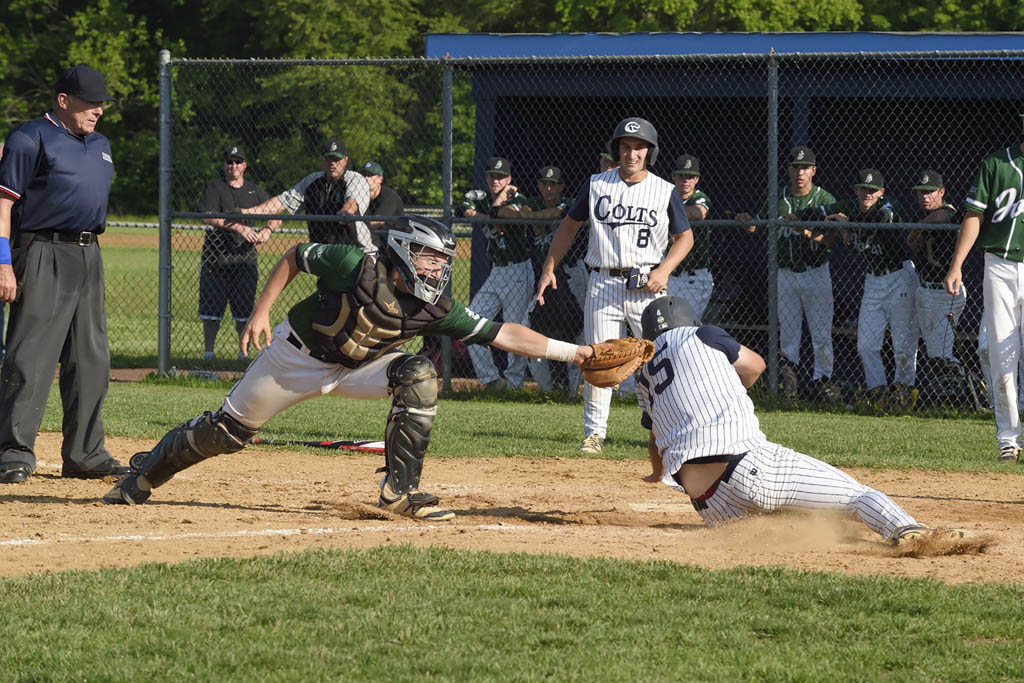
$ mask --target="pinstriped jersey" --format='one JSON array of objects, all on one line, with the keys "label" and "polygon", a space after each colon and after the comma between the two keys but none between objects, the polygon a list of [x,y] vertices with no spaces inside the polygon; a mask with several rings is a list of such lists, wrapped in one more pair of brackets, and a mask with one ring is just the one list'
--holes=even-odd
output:
[{"label": "pinstriped jersey", "polygon": [[[589,245],[585,260],[589,266],[599,268],[630,268],[654,266],[660,263],[668,245],[669,233],[678,234],[690,227],[680,200],[673,184],[649,172],[643,180],[633,183],[622,181],[618,168],[606,172],[593,175],[572,209],[576,209],[585,192],[591,227]],[[578,212],[570,209],[570,216],[578,220],[586,219]]]},{"label": "pinstriped jersey", "polygon": [[983,215],[978,241],[982,249],[1003,258],[1019,262],[1024,260],[1024,194],[1024,157],[1018,145],[989,155],[982,162],[966,200],[966,209]]},{"label": "pinstriped jersey", "polygon": [[684,462],[710,456],[736,455],[745,453],[767,439],[759,428],[753,405],[733,365],[739,344],[721,329],[713,326],[673,328],[663,333],[655,340],[656,354],[641,370],[637,386],[643,426],[652,431],[667,474],[675,474]]}]

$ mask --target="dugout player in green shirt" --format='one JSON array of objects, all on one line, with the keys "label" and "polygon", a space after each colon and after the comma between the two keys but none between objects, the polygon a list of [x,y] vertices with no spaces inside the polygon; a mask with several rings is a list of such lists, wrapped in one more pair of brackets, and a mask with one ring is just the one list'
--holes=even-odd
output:
[{"label": "dugout player in green shirt", "polygon": [[[834,366],[833,329],[834,301],[830,265],[830,248],[834,241],[834,233],[780,226],[777,232],[778,275],[777,292],[781,361],[780,373],[784,397],[797,398],[799,390],[798,371],[803,320],[806,316],[813,352],[813,379],[817,396],[826,402],[839,402],[843,396],[832,380]],[[817,167],[815,154],[809,147],[799,146],[792,149],[788,169],[789,185],[780,192],[777,207],[778,216],[785,221],[822,218],[818,208],[836,201],[833,195],[813,183]],[[765,218],[770,215],[770,205],[766,202],[758,217]],[[738,213],[736,219],[742,221],[752,218],[748,213]],[[746,230],[754,232],[758,229],[751,224]]]},{"label": "dugout player in green shirt", "polygon": [[[492,318],[500,313],[505,321],[522,322],[526,317],[530,302],[534,280],[530,254],[533,242],[533,232],[528,225],[503,224],[481,226],[487,254],[492,266],[487,278],[470,303],[471,307],[483,317]],[[511,182],[512,165],[506,158],[493,157],[487,161],[486,171],[488,191],[469,191],[461,207],[463,215],[469,217],[518,218],[527,200]],[[469,351],[478,380],[491,391],[500,391],[508,386],[521,387],[525,375],[526,364],[523,358],[509,357],[504,379],[500,375],[489,349],[471,346]]]},{"label": "dugout player in green shirt", "polygon": [[947,292],[957,296],[963,284],[962,265],[975,241],[984,250],[983,315],[989,342],[989,365],[992,388],[999,462],[1020,461],[1021,439],[1020,414],[1018,410],[1018,360],[1021,356],[1024,325],[1024,215],[1024,141],[988,155],[982,162],[965,201],[967,212],[961,226],[951,264],[944,281]]},{"label": "dugout player in green shirt", "polygon": [[668,295],[684,299],[693,310],[697,318],[703,317],[712,293],[713,279],[710,270],[710,228],[706,226],[693,226],[692,221],[706,220],[710,207],[710,197],[696,186],[700,181],[700,161],[696,156],[684,154],[677,157],[671,179],[683,203],[687,218],[691,221],[694,244],[684,261],[673,271],[666,284]]},{"label": "dugout player in green shirt", "polygon": [[[905,231],[880,228],[842,228],[840,232],[844,241],[862,256],[866,268],[863,293],[858,316],[857,349],[863,365],[869,400],[881,407],[912,408],[918,395],[915,389],[918,334],[915,311],[917,276],[908,257]],[[853,189],[856,198],[841,201],[823,208],[826,220],[838,222],[900,223],[899,208],[895,202],[885,196],[885,182],[881,173],[873,167],[859,170]],[[895,369],[893,385],[889,388],[881,352],[887,327],[891,335]]]},{"label": "dugout player in green shirt", "polygon": [[[439,508],[437,496],[417,490],[437,408],[437,373],[427,357],[400,351],[402,345],[420,335],[449,335],[468,344],[491,345],[513,353],[579,364],[594,354],[592,348],[553,340],[517,323],[497,323],[486,319],[442,294],[450,279],[456,240],[449,227],[433,219],[410,215],[402,217],[388,232],[386,247],[377,255],[366,254],[356,245],[304,243],[288,250],[271,272],[241,338],[241,350],[247,354],[249,342],[260,352],[216,412],[206,412],[174,428],[150,451],[133,456],[130,471],[102,500],[114,504],[144,504],[153,491],[184,469],[216,455],[240,451],[269,419],[296,403],[329,393],[355,399],[392,399],[385,430],[384,478],[380,482],[378,506],[397,514],[434,521],[453,519],[454,512]],[[288,284],[303,271],[317,278],[316,291],[290,309],[287,319],[271,330],[270,309]]]}]

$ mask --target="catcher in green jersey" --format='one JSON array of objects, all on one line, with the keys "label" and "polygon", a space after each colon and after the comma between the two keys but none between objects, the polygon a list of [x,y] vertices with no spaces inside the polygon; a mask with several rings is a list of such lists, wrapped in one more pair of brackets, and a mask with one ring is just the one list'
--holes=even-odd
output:
[{"label": "catcher in green jersey", "polygon": [[[448,226],[427,217],[404,216],[388,231],[386,248],[378,255],[366,255],[357,246],[304,243],[290,249],[272,270],[241,338],[241,350],[247,355],[250,342],[260,353],[215,412],[206,412],[172,429],[152,450],[132,457],[131,469],[103,499],[107,503],[140,504],[178,472],[213,456],[240,451],[267,420],[298,402],[326,394],[365,399],[392,398],[385,429],[384,477],[380,481],[378,506],[398,514],[435,521],[454,519],[454,513],[438,507],[438,497],[418,490],[424,456],[429,443],[437,405],[437,373],[428,358],[400,351],[401,345],[420,335],[448,335],[469,344],[487,344],[518,354],[580,364],[593,355],[593,348],[553,340],[516,323],[495,324],[442,294],[450,278],[456,239]],[[291,307],[286,320],[271,330],[269,311],[287,285],[302,272],[318,277],[315,293]]]},{"label": "catcher in green jersey", "polygon": [[[800,350],[803,321],[806,317],[813,350],[813,380],[817,397],[827,402],[839,402],[842,398],[841,390],[832,380],[834,367],[833,328],[834,302],[830,263],[831,247],[834,242],[834,232],[780,226],[777,232],[778,262],[777,301],[782,362],[780,370],[784,398],[796,398],[799,393],[799,378]],[[782,220],[821,220],[819,208],[836,201],[834,196],[812,182],[817,170],[815,153],[809,147],[799,146],[792,149],[787,171],[790,181],[777,198],[777,213]],[[767,218],[770,214],[770,204],[766,202],[758,217]],[[747,213],[738,213],[736,219],[742,221],[753,218]],[[758,229],[750,224],[746,231],[753,233]]]},{"label": "catcher in green jersey", "polygon": [[1018,361],[1022,352],[1021,336],[1024,330],[1024,216],[1024,142],[990,154],[982,161],[965,202],[967,213],[962,222],[951,264],[944,281],[947,292],[957,296],[963,283],[962,265],[975,241],[984,250],[983,317],[989,344],[989,366],[992,388],[999,461],[1020,461],[1021,426],[1018,408]]}]

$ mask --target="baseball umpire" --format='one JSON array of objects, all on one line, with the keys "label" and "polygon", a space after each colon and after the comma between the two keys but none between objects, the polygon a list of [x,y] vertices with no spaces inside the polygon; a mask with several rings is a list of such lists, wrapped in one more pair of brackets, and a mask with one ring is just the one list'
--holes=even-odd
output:
[{"label": "baseball umpire", "polygon": [[[593,355],[593,349],[548,338],[519,324],[490,322],[442,294],[450,279],[456,240],[449,227],[433,219],[410,215],[400,218],[388,232],[386,246],[379,256],[367,255],[353,245],[301,244],[288,250],[271,272],[241,338],[241,349],[247,353],[249,342],[261,352],[215,412],[206,412],[174,428],[150,451],[131,458],[132,469],[103,499],[109,503],[141,504],[178,472],[213,456],[240,451],[267,420],[298,402],[329,393],[358,399],[392,398],[386,422],[384,477],[380,483],[379,506],[394,513],[430,520],[452,520],[454,512],[438,508],[438,497],[417,489],[437,407],[437,373],[427,357],[399,351],[402,344],[420,335],[448,335],[469,344],[489,344],[513,353],[579,364]],[[287,319],[271,330],[269,311],[284,289],[301,271],[317,277],[316,292],[291,308]]]},{"label": "baseball umpire", "polygon": [[[662,482],[686,493],[701,518],[711,527],[748,515],[785,509],[838,510],[855,516],[893,545],[933,533],[883,493],[866,486],[827,463],[768,441],[760,426],[747,392],[767,367],[761,356],[736,341],[722,329],[711,325],[701,326],[685,300],[662,296],[644,310],[642,323],[644,337],[655,342],[654,358],[641,369],[638,390],[642,425],[650,431],[648,450],[652,471],[644,480],[650,483]],[[953,540],[966,537],[969,532],[947,529],[942,536]]]},{"label": "baseball umpire", "polygon": [[[582,223],[590,218],[590,237],[585,262],[590,270],[584,314],[584,341],[593,343],[624,336],[629,328],[635,336],[640,334],[640,316],[646,305],[664,291],[670,275],[693,247],[693,237],[683,204],[673,184],[651,173],[659,151],[657,131],[650,121],[630,116],[616,126],[609,144],[609,150],[618,167],[593,175],[583,186],[555,234],[538,283],[537,302],[543,306],[545,290],[557,287],[555,269],[569,248]],[[612,388],[596,388],[588,383],[584,387],[584,440],[579,453],[591,455],[601,454],[606,435]],[[670,234],[673,245],[668,249]]]}]

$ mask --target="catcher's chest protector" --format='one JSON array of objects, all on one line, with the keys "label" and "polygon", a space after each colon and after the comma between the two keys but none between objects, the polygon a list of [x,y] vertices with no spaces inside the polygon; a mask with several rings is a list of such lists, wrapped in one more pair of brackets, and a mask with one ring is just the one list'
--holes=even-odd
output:
[{"label": "catcher's chest protector", "polygon": [[391,284],[386,263],[367,255],[362,261],[356,286],[352,292],[320,291],[318,305],[314,315],[312,327],[319,344],[319,357],[324,361],[338,363],[349,368],[355,368],[416,337],[427,324],[445,317],[451,311],[451,301],[443,297],[433,306],[414,297],[397,292]]}]

